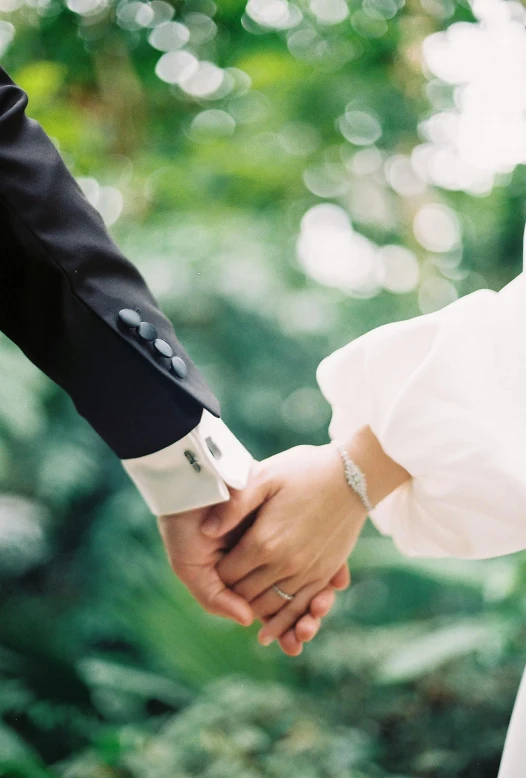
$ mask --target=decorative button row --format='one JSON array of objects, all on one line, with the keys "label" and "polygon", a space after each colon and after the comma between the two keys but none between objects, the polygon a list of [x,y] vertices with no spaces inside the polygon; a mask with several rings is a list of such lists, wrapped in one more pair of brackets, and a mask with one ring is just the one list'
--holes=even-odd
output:
[{"label": "decorative button row", "polygon": [[122,309],[118,315],[119,320],[123,325],[132,330],[136,330],[138,335],[141,339],[152,343],[155,351],[159,356],[169,359],[171,368],[178,378],[183,379],[186,377],[188,371],[187,366],[183,359],[173,355],[173,349],[167,342],[157,337],[157,329],[153,324],[141,320],[140,314],[136,311],[131,309]]}]

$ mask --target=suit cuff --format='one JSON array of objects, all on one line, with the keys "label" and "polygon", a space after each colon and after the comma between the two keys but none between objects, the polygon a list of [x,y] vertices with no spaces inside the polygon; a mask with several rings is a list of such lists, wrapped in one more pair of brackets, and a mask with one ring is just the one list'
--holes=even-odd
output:
[{"label": "suit cuff", "polygon": [[138,458],[122,460],[124,468],[141,494],[152,513],[157,516],[183,512],[223,502],[229,499],[228,487],[241,490],[246,486],[253,458],[222,421],[204,409],[200,424],[186,436],[160,451]]}]

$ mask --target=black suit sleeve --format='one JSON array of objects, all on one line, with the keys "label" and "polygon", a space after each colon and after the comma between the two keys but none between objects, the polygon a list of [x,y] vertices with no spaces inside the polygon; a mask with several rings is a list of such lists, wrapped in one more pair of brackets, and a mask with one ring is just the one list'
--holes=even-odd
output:
[{"label": "black suit sleeve", "polygon": [[[183,437],[198,424],[204,407],[219,416],[219,404],[182,347],[136,268],[124,257],[109,236],[98,212],[90,205],[42,128],[25,114],[27,96],[0,67],[0,327],[36,365],[69,393],[76,407],[121,459],[134,458],[158,451]],[[142,321],[151,323],[180,360],[173,368],[171,360],[158,354],[152,342],[141,338],[137,330],[122,323],[118,315],[123,308],[139,312]]]}]

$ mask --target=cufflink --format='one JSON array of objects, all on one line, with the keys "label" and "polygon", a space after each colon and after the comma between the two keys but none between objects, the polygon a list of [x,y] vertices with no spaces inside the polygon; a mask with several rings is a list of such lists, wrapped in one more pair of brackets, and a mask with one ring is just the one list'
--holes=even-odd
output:
[{"label": "cufflink", "polygon": [[187,449],[184,453],[185,458],[186,458],[196,473],[200,473],[202,468],[200,464],[198,458],[195,453]]},{"label": "cufflink", "polygon": [[211,437],[206,437],[205,442],[210,452],[214,458],[218,460],[222,458],[223,454],[219,447]]}]

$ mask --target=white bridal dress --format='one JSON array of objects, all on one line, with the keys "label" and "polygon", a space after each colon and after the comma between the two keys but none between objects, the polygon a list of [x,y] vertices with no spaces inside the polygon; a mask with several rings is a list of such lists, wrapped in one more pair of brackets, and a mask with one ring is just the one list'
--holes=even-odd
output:
[{"label": "white bridal dress", "polygon": [[[499,292],[479,290],[432,314],[377,328],[325,358],[318,368],[318,384],[333,408],[330,437],[341,441],[368,423],[387,453],[414,477],[382,501],[370,515],[380,532],[390,536],[405,555],[478,559],[494,557],[526,549],[526,277],[524,272]],[[526,679],[522,681],[508,732],[499,778],[519,778],[526,775]]]}]

